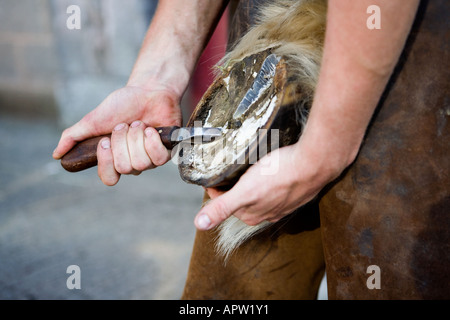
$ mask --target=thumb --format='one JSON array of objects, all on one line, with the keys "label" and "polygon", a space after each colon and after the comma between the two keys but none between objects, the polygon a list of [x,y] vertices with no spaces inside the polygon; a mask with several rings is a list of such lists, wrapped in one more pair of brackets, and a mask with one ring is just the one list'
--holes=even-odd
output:
[{"label": "thumb", "polygon": [[58,160],[60,158],[74,147],[76,143],[84,140],[90,137],[94,136],[89,129],[84,126],[81,121],[70,127],[64,130],[62,134],[58,144],[52,155],[54,159]]},{"label": "thumb", "polygon": [[214,199],[209,201],[200,211],[197,215],[194,222],[198,230],[209,230],[220,224],[238,210],[241,206],[242,197],[237,196],[239,193],[232,189],[228,191]]}]

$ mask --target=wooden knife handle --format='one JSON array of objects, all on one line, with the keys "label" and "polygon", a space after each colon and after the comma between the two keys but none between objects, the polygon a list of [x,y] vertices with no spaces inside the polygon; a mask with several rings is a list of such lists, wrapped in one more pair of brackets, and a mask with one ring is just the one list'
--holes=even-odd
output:
[{"label": "wooden knife handle", "polygon": [[[78,143],[67,153],[61,158],[61,164],[64,169],[70,172],[78,172],[93,167],[97,165],[97,147],[100,140],[105,137],[109,137],[112,135],[105,135],[88,139]],[[169,126],[167,127],[157,127],[155,128],[159,134],[162,142],[170,151],[177,143],[171,140],[174,131],[180,127],[174,126]]]},{"label": "wooden knife handle", "polygon": [[172,137],[174,131],[180,128],[181,127],[175,126],[166,126],[164,127],[157,127],[155,128],[159,134],[162,142],[167,149],[171,150],[178,142],[170,140],[176,137]]}]

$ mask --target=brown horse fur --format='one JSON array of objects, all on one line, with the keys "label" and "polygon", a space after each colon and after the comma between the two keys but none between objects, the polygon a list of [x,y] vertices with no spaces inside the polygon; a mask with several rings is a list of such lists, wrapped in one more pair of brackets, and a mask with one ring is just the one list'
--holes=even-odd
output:
[{"label": "brown horse fur", "polygon": [[[402,56],[378,106],[356,160],[337,180],[324,189],[318,200],[320,205],[310,203],[241,244],[229,258],[226,265],[213,249],[218,230],[197,232],[186,282],[182,298],[187,299],[315,299],[326,264],[329,299],[446,299],[450,297],[449,249],[450,237],[449,214],[450,185],[449,164],[450,144],[450,84],[449,80],[450,60],[448,18],[450,14],[450,2],[446,0],[423,0]],[[232,25],[231,38],[239,39],[254,22],[255,3],[266,5],[266,0],[240,0]],[[374,265],[380,268],[381,289],[370,289],[367,284],[370,276],[369,267]],[[318,213],[320,207],[320,229]]]},{"label": "brown horse fur", "polygon": [[[272,48],[272,53],[284,57],[290,69],[297,77],[297,81],[301,82],[301,86],[303,90],[302,100],[298,107],[302,116],[301,125],[305,126],[307,110],[311,104],[319,73],[326,20],[326,1],[308,0],[278,0],[264,6],[259,10],[257,23],[234,45],[232,50],[223,58],[218,69],[231,69],[235,63],[251,55]],[[219,226],[219,235],[217,241],[217,250],[225,259],[241,244],[252,236],[271,225],[271,223],[264,222],[256,226],[249,226],[232,216]]]},{"label": "brown horse fur", "polygon": [[[297,210],[287,217],[276,223],[266,223],[252,227],[233,217],[227,220],[218,228],[208,231],[197,232],[189,270],[182,298],[187,299],[315,299],[325,268],[323,255],[317,202],[313,202]],[[309,0],[295,1],[278,0],[263,3],[257,10],[258,19],[248,31],[244,24],[247,19],[246,10],[254,10],[253,2],[241,0],[235,15],[229,43],[234,44],[220,64],[218,74],[220,78],[220,69],[232,67],[234,63],[249,55],[271,48],[280,55],[287,57],[288,64],[297,70],[307,94],[302,96],[311,99],[303,104],[310,104],[319,72],[326,18],[326,0],[313,1]],[[204,204],[210,198],[205,194]]]}]

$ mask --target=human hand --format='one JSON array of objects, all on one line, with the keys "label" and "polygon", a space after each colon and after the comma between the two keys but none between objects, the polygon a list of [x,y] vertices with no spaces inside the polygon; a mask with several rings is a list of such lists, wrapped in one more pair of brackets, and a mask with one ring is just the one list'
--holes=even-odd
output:
[{"label": "human hand", "polygon": [[[325,185],[335,179],[355,160],[371,118],[402,51],[418,8],[419,1],[409,1],[407,6],[400,2],[384,1],[384,26],[376,35],[368,28],[358,28],[366,22],[365,10],[367,3],[363,1],[356,2],[328,1],[327,28],[318,83],[306,127],[299,141],[295,145],[279,149],[271,153],[279,157],[266,156],[250,168],[228,192],[221,192],[216,189],[206,189],[212,200],[203,207],[195,218],[196,227],[204,230],[213,228],[233,214],[249,225],[255,225],[265,220],[275,222],[315,197]],[[273,161],[279,161],[279,169],[275,176],[265,176],[261,174],[263,165],[273,165]],[[397,14],[401,6],[403,15]]]},{"label": "human hand", "polygon": [[[328,151],[320,152],[309,152],[303,143],[299,142],[296,144],[281,148],[273,151],[261,159],[247,170],[230,190],[225,192],[215,188],[207,188],[206,190],[211,199],[200,211],[195,218],[195,226],[201,230],[208,230],[218,225],[232,215],[238,218],[248,225],[256,225],[264,221],[275,222],[294,211],[294,210],[312,200],[321,190],[325,185],[335,179],[343,170],[347,166],[347,162],[335,161],[327,161],[329,156]],[[330,163],[342,163],[337,166],[331,166]]]},{"label": "human hand", "polygon": [[117,183],[121,174],[137,174],[144,170],[163,164],[170,159],[170,153],[162,144],[157,133],[152,127],[171,125],[181,125],[181,111],[178,104],[178,96],[170,90],[163,88],[159,90],[150,91],[137,87],[128,86],[113,92],[95,109],[84,117],[77,123],[64,131],[58,145],[53,154],[54,159],[59,159],[77,143],[91,137],[112,133],[111,139],[105,138],[100,141],[97,152],[99,177],[107,185],[113,185]]}]

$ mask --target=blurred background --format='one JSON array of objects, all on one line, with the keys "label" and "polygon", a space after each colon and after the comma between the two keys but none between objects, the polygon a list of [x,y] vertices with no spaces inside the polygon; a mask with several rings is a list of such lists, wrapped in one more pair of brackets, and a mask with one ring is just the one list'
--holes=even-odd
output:
[{"label": "blurred background", "polygon": [[[0,299],[179,299],[183,288],[195,233],[193,218],[201,206],[202,188],[184,183],[179,177],[176,165],[171,162],[162,167],[146,172],[139,176],[123,177],[117,186],[107,187],[100,182],[95,168],[77,174],[65,172],[51,156],[63,129],[73,124],[95,107],[111,92],[125,85],[146,31],[157,6],[157,0],[5,0],[0,0]],[[192,82],[182,102],[185,122],[212,79],[210,69],[222,56],[225,50],[227,34],[227,15],[225,14],[199,63]],[[68,290],[65,282],[70,275],[66,271],[69,265],[78,265],[81,271],[81,289]],[[74,12],[66,12],[71,4],[80,7],[80,29],[69,29],[66,22]]]}]

